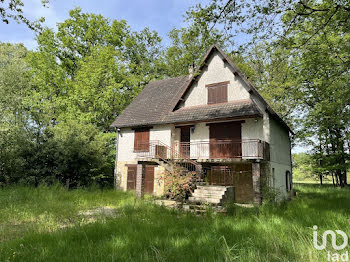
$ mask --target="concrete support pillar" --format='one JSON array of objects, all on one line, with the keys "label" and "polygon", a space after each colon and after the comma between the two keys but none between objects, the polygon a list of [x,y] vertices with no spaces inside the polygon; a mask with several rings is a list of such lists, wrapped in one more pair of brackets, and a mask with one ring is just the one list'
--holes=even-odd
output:
[{"label": "concrete support pillar", "polygon": [[259,205],[262,203],[262,199],[261,184],[261,169],[260,162],[253,162],[252,165],[252,178],[253,182],[254,200],[254,204]]},{"label": "concrete support pillar", "polygon": [[138,164],[137,166],[136,183],[136,193],[137,197],[138,197],[142,198],[144,194],[144,187],[145,169],[145,165],[141,164]]}]

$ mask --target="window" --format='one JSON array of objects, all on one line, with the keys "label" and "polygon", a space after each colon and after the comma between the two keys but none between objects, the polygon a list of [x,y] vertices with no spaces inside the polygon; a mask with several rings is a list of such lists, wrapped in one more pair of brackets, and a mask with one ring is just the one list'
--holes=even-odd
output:
[{"label": "window", "polygon": [[291,191],[292,189],[292,177],[290,171],[287,170],[286,173],[285,177],[286,181],[286,188],[287,192]]},{"label": "window", "polygon": [[208,90],[208,104],[214,104],[227,102],[227,88],[229,81],[225,81],[227,82],[223,82],[206,85],[206,86]]},{"label": "window", "polygon": [[134,142],[134,151],[137,152],[149,152],[149,133],[150,129],[148,128],[137,128],[139,129],[135,129]]}]

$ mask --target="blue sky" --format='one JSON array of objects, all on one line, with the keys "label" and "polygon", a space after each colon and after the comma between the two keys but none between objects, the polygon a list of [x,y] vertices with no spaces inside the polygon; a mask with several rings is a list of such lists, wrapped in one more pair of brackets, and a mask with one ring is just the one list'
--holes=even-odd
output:
[{"label": "blue sky", "polygon": [[[184,25],[183,16],[189,7],[204,1],[194,0],[131,0],[127,1],[123,0],[100,0],[96,1],[92,0],[50,0],[49,8],[42,7],[41,0],[23,0],[25,5],[24,10],[25,16],[33,20],[42,17],[46,17],[45,25],[52,28],[56,27],[56,23],[64,21],[69,16],[68,11],[78,6],[81,7],[83,12],[97,13],[109,18],[118,20],[125,19],[133,30],[140,30],[147,26],[152,30],[156,30],[166,42],[167,34],[173,27],[180,27]],[[0,41],[16,43],[20,42],[24,43],[26,47],[32,49],[36,46],[35,41],[35,33],[29,29],[23,24],[19,24],[10,20],[10,24],[0,23]]]}]

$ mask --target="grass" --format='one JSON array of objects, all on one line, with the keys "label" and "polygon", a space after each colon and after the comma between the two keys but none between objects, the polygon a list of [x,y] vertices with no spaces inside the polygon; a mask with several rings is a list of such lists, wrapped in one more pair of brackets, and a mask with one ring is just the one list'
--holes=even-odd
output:
[{"label": "grass", "polygon": [[[350,191],[329,186],[307,185],[297,185],[298,197],[291,201],[276,205],[265,205],[258,209],[249,209],[230,206],[227,215],[215,215],[211,213],[201,216],[156,206],[146,201],[135,199],[134,194],[110,190],[102,191],[97,189],[68,191],[61,187],[41,187],[37,188],[15,187],[0,190],[0,261],[327,261],[327,251],[317,251],[312,244],[312,226],[318,225],[320,233],[329,229],[341,229],[350,236],[350,226],[347,221],[350,217]],[[83,217],[77,215],[79,211],[104,206],[117,207],[117,216],[113,218],[101,217],[94,223],[87,223]]]}]

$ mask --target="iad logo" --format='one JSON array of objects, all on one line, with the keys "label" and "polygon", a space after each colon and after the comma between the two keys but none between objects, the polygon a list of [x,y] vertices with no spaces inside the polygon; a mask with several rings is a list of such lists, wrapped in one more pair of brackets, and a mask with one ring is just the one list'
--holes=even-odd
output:
[{"label": "iad logo", "polygon": [[[338,251],[342,250],[348,246],[348,237],[345,232],[344,232],[340,230],[335,230],[335,232],[332,230],[328,230],[323,233],[322,237],[322,241],[321,245],[319,245],[318,240],[318,228],[316,225],[312,228],[314,229],[313,234],[313,241],[314,247],[318,250],[323,250],[327,248],[327,236],[331,236],[331,242],[333,249]],[[349,257],[348,252],[346,252],[342,254],[336,253],[332,253],[328,250],[328,261],[349,261]],[[342,238],[342,244],[338,245],[337,242],[337,234],[341,236]]]}]

